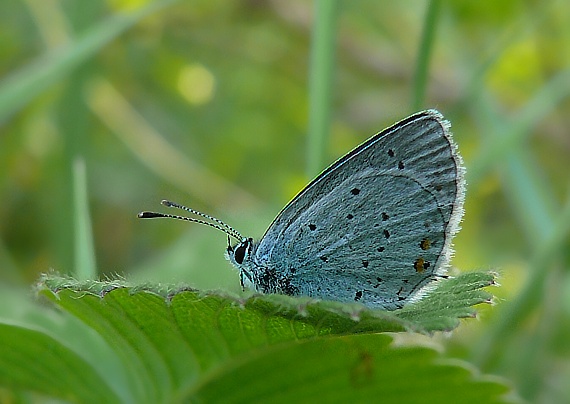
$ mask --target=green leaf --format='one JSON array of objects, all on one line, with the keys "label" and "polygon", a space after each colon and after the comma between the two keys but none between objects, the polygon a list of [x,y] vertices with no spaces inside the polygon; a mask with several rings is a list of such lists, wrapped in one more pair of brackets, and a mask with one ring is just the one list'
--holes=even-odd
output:
[{"label": "green leaf", "polygon": [[399,318],[408,320],[412,323],[419,323],[425,331],[449,331],[459,326],[459,318],[473,317],[477,314],[473,306],[483,302],[491,303],[492,295],[481,289],[494,284],[494,275],[490,273],[470,272],[457,277],[439,281],[432,290],[416,303],[407,305],[395,313]]},{"label": "green leaf", "polygon": [[[493,274],[471,272],[452,279],[443,279],[421,300],[393,312],[366,309],[357,304],[345,304],[275,295],[234,296],[220,292],[202,292],[179,286],[131,285],[124,281],[78,281],[53,275],[45,276],[39,284],[40,293],[93,329],[108,345],[123,368],[115,372],[125,376],[119,395],[137,402],[219,401],[230,402],[269,401],[273,402],[370,400],[380,396],[400,401],[453,400],[460,394],[464,402],[498,402],[508,389],[501,383],[476,376],[463,365],[442,361],[443,356],[429,347],[392,345],[392,337],[380,332],[449,330],[458,325],[458,317],[474,316],[472,305],[489,301],[492,295],[480,289],[493,283]],[[116,401],[116,376],[94,370],[105,368],[100,364],[89,363],[89,357],[44,334],[6,324],[0,330],[0,340],[7,353],[0,355],[2,369],[18,369],[18,379],[13,379],[11,371],[0,372],[0,385],[32,390],[81,402],[91,387],[98,392],[95,398]],[[58,372],[45,371],[38,383],[33,363],[17,361],[18,356],[33,357],[47,369],[58,367]],[[49,350],[36,347],[57,345],[57,355]],[[28,335],[29,343],[15,332]],[[69,382],[70,378],[78,378],[82,383]]]},{"label": "green leaf", "polygon": [[438,353],[432,349],[417,347],[396,347],[392,345],[392,337],[382,334],[361,334],[304,340],[299,343],[289,343],[272,346],[255,352],[251,356],[239,358],[204,380],[190,396],[201,402],[217,402],[223,399],[224,403],[263,402],[281,403],[302,402],[380,402],[417,403],[436,402],[486,403],[500,402],[499,396],[507,392],[507,387],[494,381],[477,378],[464,367],[449,363],[438,363]]},{"label": "green leaf", "polygon": [[15,388],[30,389],[71,401],[87,403],[119,402],[118,398],[103,380],[86,361],[67,347],[44,332],[13,324],[0,323],[0,384]]},{"label": "green leaf", "polygon": [[[140,299],[136,296],[140,291],[161,297],[165,306],[168,300],[172,310],[180,303],[185,311],[204,310],[205,301],[215,314],[223,309],[234,315],[247,316],[250,320],[252,315],[259,321],[269,318],[301,324],[312,329],[311,336],[333,333],[338,334],[369,331],[384,332],[413,331],[427,333],[438,331],[449,331],[458,326],[460,318],[474,317],[476,312],[473,306],[482,303],[489,303],[493,295],[482,289],[494,284],[495,274],[484,272],[470,272],[454,277],[440,279],[432,284],[423,297],[399,310],[393,311],[371,310],[358,303],[350,304],[281,295],[251,295],[247,297],[232,295],[224,292],[208,291],[198,291],[186,286],[141,284],[135,285],[123,280],[105,281],[78,281],[71,278],[54,275],[45,276],[38,286],[46,292],[53,292],[58,298],[57,303],[74,313],[78,304],[77,299],[87,294],[95,296],[103,296],[103,300],[112,300],[114,293],[124,293],[135,296],[131,299]],[[216,327],[214,316],[207,318],[209,327]],[[81,313],[77,312],[76,316],[81,317]]]}]

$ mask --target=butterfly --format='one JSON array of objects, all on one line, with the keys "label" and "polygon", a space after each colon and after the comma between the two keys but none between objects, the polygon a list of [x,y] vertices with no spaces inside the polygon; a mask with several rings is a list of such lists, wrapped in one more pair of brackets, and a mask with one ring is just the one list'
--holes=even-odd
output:
[{"label": "butterfly", "polygon": [[[242,287],[251,288],[259,292],[311,297],[342,302],[359,302],[370,308],[392,310],[416,299],[424,287],[447,272],[452,252],[452,239],[458,230],[463,213],[465,186],[463,162],[449,129],[450,125],[437,110],[427,110],[410,116],[371,137],[328,167],[291,200],[276,217],[259,241],[243,236],[235,229],[218,219],[174,202],[162,201],[163,205],[187,211],[204,219],[153,212],[140,212],[139,218],[169,217],[204,224],[222,231],[229,237],[225,256],[239,270]],[[231,238],[238,241],[232,246]]]}]

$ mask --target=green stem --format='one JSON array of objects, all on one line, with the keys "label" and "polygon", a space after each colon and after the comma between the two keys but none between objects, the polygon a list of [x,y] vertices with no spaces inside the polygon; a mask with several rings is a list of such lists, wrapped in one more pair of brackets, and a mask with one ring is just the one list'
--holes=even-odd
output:
[{"label": "green stem", "polygon": [[440,0],[431,0],[428,5],[425,17],[421,40],[417,58],[416,67],[414,74],[412,111],[417,111],[423,107],[425,100],[426,86],[430,57],[432,53],[433,46],[441,2]]},{"label": "green stem", "polygon": [[310,71],[309,76],[309,126],[308,130],[307,171],[308,176],[312,177],[321,171],[323,167],[327,136],[330,130],[331,100],[334,65],[336,30],[338,15],[338,0],[317,0],[315,8],[315,25],[312,38]]},{"label": "green stem", "polygon": [[74,213],[75,231],[74,244],[75,252],[74,256],[75,260],[74,271],[76,277],[81,280],[92,279],[96,279],[96,265],[91,221],[89,212],[87,188],[87,180],[85,162],[83,158],[76,158],[73,164],[73,183],[74,205]]}]

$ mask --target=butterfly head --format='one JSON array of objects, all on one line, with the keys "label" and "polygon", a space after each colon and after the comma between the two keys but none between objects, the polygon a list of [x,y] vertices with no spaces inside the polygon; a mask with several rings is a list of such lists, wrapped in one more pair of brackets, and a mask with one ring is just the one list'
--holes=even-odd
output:
[{"label": "butterfly head", "polygon": [[242,287],[253,287],[253,281],[250,268],[251,264],[251,258],[253,253],[254,241],[252,238],[242,238],[240,242],[232,247],[231,240],[228,236],[228,246],[226,250],[226,258],[240,271],[240,279]]},{"label": "butterfly head", "polygon": [[228,236],[228,246],[226,251],[228,259],[238,268],[250,259],[251,254],[253,245],[253,239],[244,237],[239,243],[233,246],[231,244],[231,240]]}]

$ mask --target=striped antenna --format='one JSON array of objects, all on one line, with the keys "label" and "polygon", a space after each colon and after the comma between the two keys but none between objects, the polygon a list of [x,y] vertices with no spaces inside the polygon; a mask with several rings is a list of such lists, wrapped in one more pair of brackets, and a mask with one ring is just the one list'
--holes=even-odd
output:
[{"label": "striped antenna", "polygon": [[208,226],[219,230],[239,241],[243,241],[243,236],[236,230],[219,219],[187,207],[167,200],[162,200],[161,204],[167,207],[172,207],[180,209],[212,221],[212,222],[195,218],[176,215],[145,211],[138,214],[138,218],[170,218],[192,222]]}]

